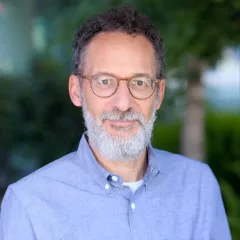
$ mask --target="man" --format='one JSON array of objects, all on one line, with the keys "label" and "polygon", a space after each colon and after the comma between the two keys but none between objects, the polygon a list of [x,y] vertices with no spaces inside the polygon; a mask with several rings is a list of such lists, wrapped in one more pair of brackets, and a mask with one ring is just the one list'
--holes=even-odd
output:
[{"label": "man", "polygon": [[99,14],[82,25],[75,36],[74,47],[74,57],[75,69],[69,80],[69,93],[73,104],[82,108],[87,132],[83,134],[77,151],[53,162],[8,187],[2,203],[0,224],[1,239],[8,240],[54,240],[105,239],[168,240],[188,240],[231,239],[226,216],[218,183],[209,167],[205,164],[177,155],[152,148],[150,143],[156,112],[160,107],[164,96],[165,82],[163,78],[163,44],[154,27],[147,18],[130,7],[123,6]]}]

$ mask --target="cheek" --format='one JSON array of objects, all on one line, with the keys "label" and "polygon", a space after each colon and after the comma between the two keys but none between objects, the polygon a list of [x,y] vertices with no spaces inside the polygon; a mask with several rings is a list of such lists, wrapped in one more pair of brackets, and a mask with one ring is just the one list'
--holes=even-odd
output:
[{"label": "cheek", "polygon": [[144,101],[146,102],[140,102],[139,105],[141,107],[141,111],[144,115],[144,116],[146,119],[147,122],[150,118],[152,114],[154,107],[154,102],[155,98],[152,99],[146,100]]},{"label": "cheek", "polygon": [[92,93],[90,92],[86,92],[85,95],[85,100],[87,107],[88,110],[93,118],[99,122],[100,122],[99,118],[102,112],[104,112],[104,108],[105,104],[104,99],[99,98]]}]

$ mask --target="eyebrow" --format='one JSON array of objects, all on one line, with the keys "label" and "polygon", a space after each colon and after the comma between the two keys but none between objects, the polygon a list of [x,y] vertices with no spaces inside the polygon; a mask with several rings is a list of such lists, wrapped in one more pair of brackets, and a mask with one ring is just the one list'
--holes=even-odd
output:
[{"label": "eyebrow", "polygon": [[[147,73],[143,73],[137,72],[135,73],[134,73],[130,76],[129,76],[125,78],[134,77],[141,76],[145,76],[152,77]],[[113,73],[109,72],[100,72],[102,71],[98,72],[95,74],[93,75],[100,74],[105,74],[110,75],[116,77],[122,77],[120,76],[119,76]]]}]

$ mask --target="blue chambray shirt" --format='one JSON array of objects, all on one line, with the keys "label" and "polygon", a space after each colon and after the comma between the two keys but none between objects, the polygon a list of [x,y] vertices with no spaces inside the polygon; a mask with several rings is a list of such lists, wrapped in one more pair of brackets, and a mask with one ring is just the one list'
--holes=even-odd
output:
[{"label": "blue chambray shirt", "polygon": [[231,239],[229,228],[218,183],[211,170],[206,164],[164,151],[157,150],[149,146],[148,151],[148,167],[144,177],[144,183],[133,194],[129,187],[124,186],[120,176],[115,176],[112,180],[112,175],[101,167],[96,160],[89,146],[85,135],[83,135],[77,151],[56,160],[8,187],[1,206],[0,225],[0,240],[7,240],[93,240],[131,240],[227,240]]}]

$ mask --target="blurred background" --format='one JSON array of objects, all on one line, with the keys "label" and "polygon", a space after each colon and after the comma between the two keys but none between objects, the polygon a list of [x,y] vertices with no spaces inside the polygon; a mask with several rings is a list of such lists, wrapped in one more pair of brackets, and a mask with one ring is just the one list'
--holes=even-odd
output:
[{"label": "blurred background", "polygon": [[[149,16],[158,28],[164,40],[166,48],[166,67],[167,91],[162,107],[159,111],[153,138],[153,146],[165,150],[186,155],[210,165],[220,184],[231,229],[234,240],[240,239],[240,81],[240,0],[198,0],[194,1],[160,0],[133,0],[127,2],[135,4],[138,9]],[[72,105],[68,96],[68,78],[72,70],[72,52],[71,45],[75,32],[84,20],[104,9],[122,4],[127,1],[101,0],[0,0],[0,187],[0,201],[5,191],[7,186],[61,156],[75,150],[84,131],[83,121],[80,110]]]}]

